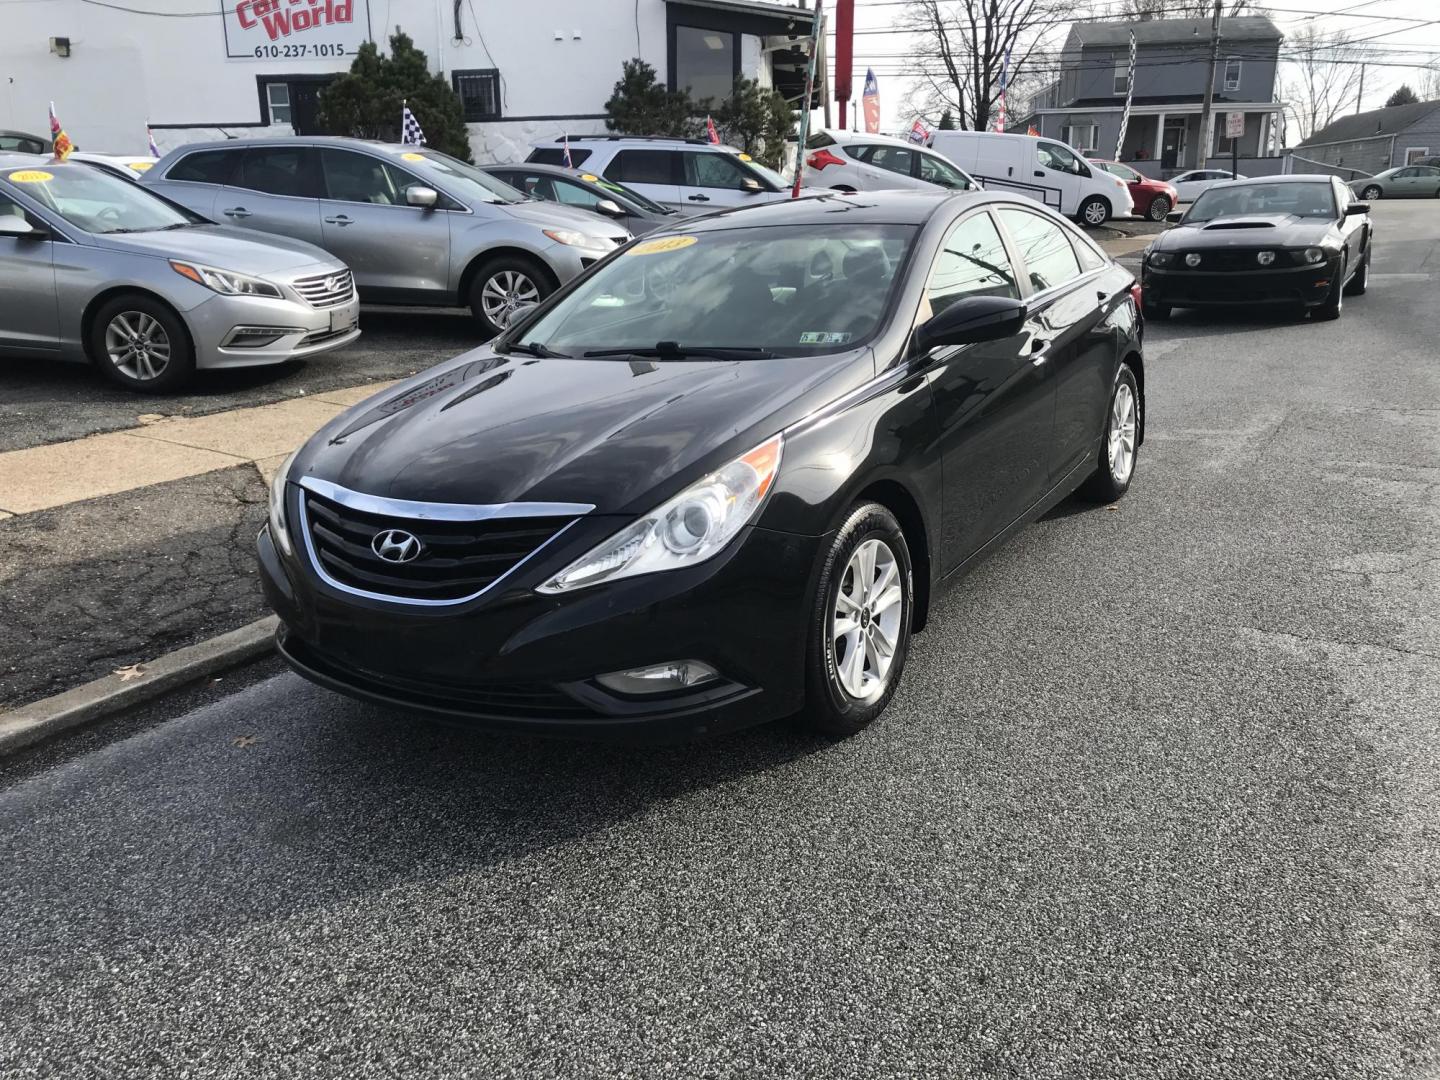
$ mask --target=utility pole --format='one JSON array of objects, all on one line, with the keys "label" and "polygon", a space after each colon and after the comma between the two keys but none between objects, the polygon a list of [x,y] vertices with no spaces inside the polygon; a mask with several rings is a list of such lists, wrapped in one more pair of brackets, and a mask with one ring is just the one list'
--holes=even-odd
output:
[{"label": "utility pole", "polygon": [[1213,105],[1214,90],[1220,49],[1220,28],[1222,0],[1216,0],[1212,18],[1211,53],[1207,84],[1205,88],[1199,132],[1191,168],[1205,169],[1210,148],[1209,143],[1209,131]]},{"label": "utility pole", "polygon": [[1357,116],[1362,110],[1366,65],[1363,62],[1360,66],[1359,88],[1357,96],[1356,112]]}]

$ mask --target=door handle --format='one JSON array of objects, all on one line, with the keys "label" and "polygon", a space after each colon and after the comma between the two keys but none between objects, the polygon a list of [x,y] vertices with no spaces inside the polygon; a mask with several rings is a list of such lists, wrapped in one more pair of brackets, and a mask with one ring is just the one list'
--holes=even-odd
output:
[{"label": "door handle", "polygon": [[704,202],[710,201],[709,197],[702,194],[688,196],[689,201]]},{"label": "door handle", "polygon": [[352,223],[353,219],[343,214],[331,217],[324,218],[325,223],[338,225],[343,227]]},{"label": "door handle", "polygon": [[247,218],[253,214],[243,207],[235,207],[224,210],[222,214],[235,218]]},{"label": "door handle", "polygon": [[1043,169],[1036,169],[1033,174],[1037,177],[1042,177],[1042,178],[1046,175]]},{"label": "door handle", "polygon": [[1032,364],[1037,367],[1045,363],[1047,356],[1046,354],[1049,342],[1043,339],[1037,337],[1031,339],[1030,349],[1032,360]]}]

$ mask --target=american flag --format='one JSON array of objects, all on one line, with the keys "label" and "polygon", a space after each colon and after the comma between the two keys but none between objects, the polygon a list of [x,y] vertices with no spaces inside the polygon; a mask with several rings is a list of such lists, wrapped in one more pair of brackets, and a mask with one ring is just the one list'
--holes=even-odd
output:
[{"label": "american flag", "polygon": [[406,103],[402,107],[402,132],[401,143],[411,145],[425,145],[426,141],[423,130]]},{"label": "american flag", "polygon": [[64,162],[74,148],[69,137],[62,127],[58,119],[53,102],[49,103],[49,119],[55,161]]}]

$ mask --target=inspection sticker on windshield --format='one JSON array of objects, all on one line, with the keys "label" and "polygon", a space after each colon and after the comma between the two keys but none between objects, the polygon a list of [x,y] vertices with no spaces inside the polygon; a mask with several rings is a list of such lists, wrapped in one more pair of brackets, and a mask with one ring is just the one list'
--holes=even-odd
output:
[{"label": "inspection sticker on windshield", "polygon": [[804,345],[827,345],[848,343],[854,335],[849,332],[813,332],[802,332],[798,343]]},{"label": "inspection sticker on windshield", "polygon": [[644,242],[630,249],[625,255],[630,256],[645,255],[673,251],[689,247],[697,243],[697,237],[688,235],[667,237]]},{"label": "inspection sticker on windshield", "polygon": [[422,155],[415,153],[404,153],[400,156],[402,160],[416,162],[421,162],[426,159]]},{"label": "inspection sticker on windshield", "polygon": [[12,182],[21,183],[44,183],[54,179],[53,174],[42,170],[22,170],[9,173],[7,178]]}]

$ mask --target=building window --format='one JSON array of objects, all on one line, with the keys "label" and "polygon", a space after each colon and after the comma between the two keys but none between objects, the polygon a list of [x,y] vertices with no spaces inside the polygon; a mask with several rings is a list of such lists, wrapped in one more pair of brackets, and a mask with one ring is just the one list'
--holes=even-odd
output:
[{"label": "building window", "polygon": [[501,100],[499,71],[495,69],[469,69],[452,71],[452,84],[462,103],[464,120],[468,122],[480,122],[501,119]]},{"label": "building window", "polygon": [[1429,147],[1406,147],[1404,155],[1404,165],[1410,165],[1428,157],[1430,152]]},{"label": "building window", "polygon": [[1062,138],[1069,146],[1081,151],[1094,150],[1096,146],[1096,124],[1074,124],[1066,125],[1063,131]]},{"label": "building window", "polygon": [[279,124],[290,125],[292,121],[292,116],[289,84],[284,82],[271,82],[266,84],[266,93],[270,124]]},{"label": "building window", "polygon": [[675,61],[672,67],[676,90],[687,90],[696,104],[710,98],[716,104],[731,97],[738,61],[737,35],[731,32],[676,25],[675,30]]},{"label": "building window", "polygon": [[1242,63],[1240,59],[1232,57],[1227,59],[1225,63],[1223,88],[1227,93],[1240,90]]},{"label": "building window", "polygon": [[1113,74],[1113,93],[1117,95],[1129,94],[1130,88],[1129,64],[1127,60],[1116,63]]}]

